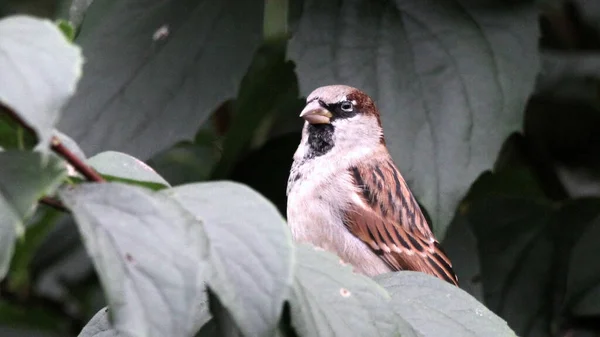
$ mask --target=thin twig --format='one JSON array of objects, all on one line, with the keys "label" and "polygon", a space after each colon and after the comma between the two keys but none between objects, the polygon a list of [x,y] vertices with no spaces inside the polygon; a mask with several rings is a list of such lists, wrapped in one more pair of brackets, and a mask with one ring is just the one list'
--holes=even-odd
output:
[{"label": "thin twig", "polygon": [[[89,166],[82,161],[63,145],[61,141],[54,135],[51,140],[51,149],[59,155],[75,168],[75,169],[89,180],[96,182],[105,182],[104,178],[96,172]],[[2,106],[11,118],[24,128],[35,135],[37,134],[20,116],[11,109],[3,105]]]},{"label": "thin twig", "polygon": [[58,200],[48,197],[42,197],[39,201],[39,202],[48,206],[64,212],[70,212],[70,210],[66,207]]},{"label": "thin twig", "polygon": [[104,178],[89,166],[82,161],[63,145],[61,141],[54,135],[51,140],[51,149],[63,158],[70,164],[80,173],[88,179],[88,180],[96,182],[105,182]]}]

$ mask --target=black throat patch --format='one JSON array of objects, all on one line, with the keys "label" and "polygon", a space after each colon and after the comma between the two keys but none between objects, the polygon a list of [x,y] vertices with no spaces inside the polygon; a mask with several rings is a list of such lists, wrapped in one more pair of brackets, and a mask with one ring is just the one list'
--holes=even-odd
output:
[{"label": "black throat patch", "polygon": [[308,141],[309,151],[305,154],[305,159],[309,159],[323,155],[330,151],[334,145],[333,135],[334,129],[333,125],[329,124],[309,124],[307,129],[308,133]]}]

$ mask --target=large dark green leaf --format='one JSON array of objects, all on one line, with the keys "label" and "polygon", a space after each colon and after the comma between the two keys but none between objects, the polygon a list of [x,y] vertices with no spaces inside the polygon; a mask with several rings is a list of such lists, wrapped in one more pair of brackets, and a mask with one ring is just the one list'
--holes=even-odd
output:
[{"label": "large dark green leaf", "polygon": [[61,109],[74,92],[80,75],[83,60],[79,48],[68,42],[59,29],[50,20],[42,20],[27,16],[11,16],[0,21],[0,103],[11,109],[36,132],[43,151],[47,151],[54,125],[58,120]]},{"label": "large dark green leaf", "polygon": [[517,337],[503,319],[497,316],[474,298],[464,291],[444,281],[423,273],[406,271],[381,275],[375,279],[393,296],[391,302],[396,313],[410,324],[415,331],[422,337],[435,337],[439,336],[450,337]]},{"label": "large dark green leaf", "polygon": [[475,182],[463,206],[462,215],[470,225],[476,238],[481,268],[481,281],[483,285],[485,303],[493,311],[505,319],[518,335],[528,336],[535,330],[548,328],[551,311],[551,300],[546,293],[551,289],[554,276],[553,271],[553,253],[555,248],[552,228],[550,222],[554,211],[550,204],[538,194],[525,192],[532,183],[526,171],[519,171],[497,174],[485,173]]},{"label": "large dark green leaf", "polygon": [[53,156],[44,159],[40,153],[32,152],[6,151],[0,153],[0,280],[4,277],[8,269],[12,255],[16,236],[22,234],[24,230],[23,225],[25,220],[34,213],[36,203],[42,196],[53,193],[66,176],[66,168],[65,163]]},{"label": "large dark green leaf", "polygon": [[233,122],[227,133],[226,137],[223,143],[223,151],[220,162],[215,168],[213,176],[217,178],[227,177],[244,149],[251,145],[258,138],[266,138],[266,133],[277,116],[283,114],[294,114],[294,110],[298,111],[302,108],[298,104],[298,84],[294,69],[294,63],[286,59],[287,37],[283,36],[278,39],[267,41],[257,50],[248,71],[242,80],[239,93],[234,103],[234,111]]},{"label": "large dark green leaf", "polygon": [[485,173],[474,184],[458,216],[463,217],[470,225],[477,240],[485,302],[488,307],[506,320],[520,336],[536,336],[552,331],[552,327],[561,322],[557,320],[565,309],[570,310],[584,299],[587,292],[593,293],[595,271],[590,267],[589,258],[586,254],[576,254],[579,243],[585,241],[583,234],[600,214],[600,200],[594,199],[575,200],[554,205],[540,193],[534,182],[523,170],[511,170],[493,174]]},{"label": "large dark green leaf", "polygon": [[290,300],[292,320],[292,325],[300,336],[392,336],[413,337],[418,336],[404,320],[394,314],[389,294],[380,286],[368,277],[353,273],[351,267],[342,263],[338,257],[321,249],[302,244],[297,246],[297,264],[292,295]]},{"label": "large dark green leaf", "polygon": [[197,129],[219,103],[235,95],[241,79],[261,38],[263,2],[258,0],[242,1],[203,0],[129,1],[104,0],[94,2],[87,11],[76,42],[82,46],[86,60],[83,77],[76,95],[70,102],[60,122],[60,128],[73,137],[87,153],[93,154],[106,149],[121,151],[144,160],[179,140],[192,137]]},{"label": "large dark green leaf", "polygon": [[230,182],[209,182],[183,185],[162,192],[174,198],[198,218],[202,219],[210,244],[211,273],[205,278],[209,286],[246,336],[266,336],[275,332],[282,311],[284,300],[288,298],[290,286],[292,282],[292,269],[294,264],[292,238],[283,219],[275,207],[262,196],[244,185]]},{"label": "large dark green leaf", "polygon": [[[301,137],[300,133],[290,133],[277,137],[273,137],[261,147],[249,153],[240,160],[231,174],[230,178],[248,185],[259,192],[276,205],[282,214],[286,214],[287,201],[286,190],[287,182],[290,170],[293,160],[293,155],[299,143]],[[268,168],[265,170],[265,163],[268,163]]]},{"label": "large dark green leaf", "polygon": [[56,223],[63,213],[55,209],[48,207],[40,207],[37,212],[32,218],[26,226],[25,240],[18,240],[15,248],[15,252],[11,263],[9,283],[11,289],[18,291],[22,291],[31,285],[31,279],[30,270],[32,261],[36,253]]},{"label": "large dark green leaf", "polygon": [[418,198],[430,212],[436,234],[442,237],[460,199],[476,176],[492,166],[495,156],[507,135],[520,127],[525,102],[533,88],[539,66],[537,45],[538,37],[537,11],[533,3],[496,0],[478,1],[464,0],[326,1],[305,1],[304,12],[297,31],[290,44],[290,56],[297,64],[301,92],[304,96],[318,86],[339,83],[356,86],[372,96],[380,108],[388,147]]},{"label": "large dark green leaf", "polygon": [[[13,303],[6,300],[6,294],[3,294],[3,299],[0,303],[0,333],[6,337],[6,332],[5,327],[9,327],[16,330],[8,332],[16,332],[20,334],[16,336],[33,336],[36,332],[53,333],[60,335],[64,335],[64,329],[68,321],[65,316],[55,310],[46,307],[36,306],[27,307],[21,304]],[[41,336],[48,336],[47,333]],[[50,336],[56,336],[51,333]]]},{"label": "large dark green leaf", "polygon": [[[571,314],[582,316],[600,316],[600,266],[597,261],[600,254],[600,218],[596,217],[582,234],[579,240],[574,247],[570,256],[566,293],[565,295],[566,303],[566,307]],[[598,207],[598,213],[600,213],[600,207]]]},{"label": "large dark green leaf", "polygon": [[97,270],[114,318],[114,328],[121,334],[129,336],[193,336],[199,326],[201,304],[205,299],[203,273],[207,273],[208,244],[201,221],[185,210],[176,202],[161,194],[138,187],[115,183],[85,184],[59,192],[61,199],[72,211],[87,249]]},{"label": "large dark green leaf", "polygon": [[445,238],[442,245],[447,255],[452,262],[453,269],[459,280],[460,288],[466,291],[477,299],[483,302],[483,290],[481,282],[481,269],[480,258],[478,252],[477,240],[472,232],[469,222],[465,217],[458,214],[453,220],[449,227]]}]

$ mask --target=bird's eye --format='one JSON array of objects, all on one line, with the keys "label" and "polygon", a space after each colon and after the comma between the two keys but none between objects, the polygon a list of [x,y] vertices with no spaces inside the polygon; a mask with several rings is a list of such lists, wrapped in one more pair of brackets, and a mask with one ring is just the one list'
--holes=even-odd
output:
[{"label": "bird's eye", "polygon": [[353,106],[351,102],[347,101],[343,101],[340,106],[343,111],[348,112],[352,111],[353,110]]}]

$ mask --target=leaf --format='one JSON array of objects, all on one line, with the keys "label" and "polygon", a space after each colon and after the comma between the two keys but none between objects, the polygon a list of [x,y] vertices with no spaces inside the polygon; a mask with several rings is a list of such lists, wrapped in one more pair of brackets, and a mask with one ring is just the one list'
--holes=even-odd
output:
[{"label": "leaf", "polygon": [[209,290],[209,296],[210,310],[213,314],[215,327],[216,336],[229,337],[243,337],[243,334],[239,326],[236,324],[234,319],[230,312],[223,305],[219,300],[217,296]]},{"label": "leaf", "polygon": [[60,128],[73,137],[87,153],[96,153],[107,148],[127,153],[144,160],[180,140],[191,138],[199,127],[219,103],[235,95],[240,81],[261,38],[263,2],[258,0],[245,1],[195,0],[169,0],[163,1],[145,0],[133,2],[114,1],[95,1],[88,9],[76,41],[82,46],[86,59],[83,78],[77,93],[68,105],[60,122]]},{"label": "leaf", "polygon": [[214,170],[213,178],[222,179],[228,176],[238,159],[243,149],[247,148],[260,130],[261,124],[270,122],[278,115],[288,112],[287,107],[297,102],[298,94],[298,84],[294,69],[294,63],[286,59],[287,37],[283,35],[277,39],[270,40],[262,44],[256,52],[247,72],[242,80],[239,92],[234,104],[234,118],[223,144],[223,153],[220,161]]},{"label": "leaf", "polygon": [[[70,5],[68,9],[68,14],[64,12],[64,16],[68,18],[69,22],[76,27],[78,28],[86,14],[87,9],[93,2],[93,0],[73,0],[69,1]],[[67,12],[67,10],[64,11]]]},{"label": "leaf", "polygon": [[212,170],[218,159],[218,154],[211,144],[201,143],[182,142],[169,149],[157,154],[147,161],[150,166],[174,185],[178,185],[191,182],[207,180],[210,176]]},{"label": "leaf", "polygon": [[[555,318],[562,314],[565,293],[572,249],[592,220],[599,216],[600,199],[576,200],[565,202],[558,207],[542,196],[531,192],[538,189],[525,184],[534,184],[533,180],[524,178],[522,170],[509,170],[499,173],[485,173],[475,183],[461,209],[460,217],[465,217],[476,236],[481,268],[481,276],[486,306],[505,319],[519,336],[534,336],[546,334],[555,323]],[[589,268],[587,264],[581,263],[583,268]]]},{"label": "leaf", "polygon": [[300,336],[393,336],[412,337],[417,335],[405,321],[393,313],[389,294],[380,286],[368,277],[353,273],[350,267],[342,264],[338,257],[319,248],[302,244],[297,246],[297,263],[292,294],[290,301],[292,320],[292,325]]},{"label": "leaf", "polygon": [[169,183],[151,168],[143,162],[129,155],[123,153],[112,151],[106,151],[89,158],[88,164],[98,171],[98,172],[115,180],[124,182],[133,181],[143,182],[148,185],[153,186],[158,185],[157,188],[170,187]]},{"label": "leaf", "polygon": [[[76,223],[71,214],[67,213],[63,213],[62,215],[53,226],[53,230],[48,235],[37,250],[31,262],[30,269],[32,279],[35,280],[49,273],[54,274],[50,272],[63,262],[69,260],[69,258],[85,251]],[[90,268],[94,268],[89,261]],[[61,278],[58,274],[55,279]]]},{"label": "leaf", "polygon": [[[14,304],[4,299],[0,303],[0,325],[2,328],[7,327],[22,329],[26,331],[21,331],[21,336],[31,336],[41,331],[53,333],[60,336],[65,335],[64,330],[65,326],[69,324],[63,315],[55,310],[50,309],[45,307],[32,305],[27,307],[18,304]],[[1,332],[5,332],[3,328]],[[54,334],[49,335],[54,337]]]},{"label": "leaf", "polygon": [[495,315],[482,304],[463,290],[437,278],[418,272],[405,271],[401,272],[389,273],[376,277],[377,282],[383,286],[392,296],[391,302],[396,313],[410,324],[421,337],[435,337],[439,336],[452,337],[475,337],[484,336],[489,337],[516,336],[503,319]]},{"label": "leaf", "polygon": [[478,300],[483,302],[483,288],[481,282],[481,267],[480,258],[478,252],[477,241],[471,229],[471,227],[466,217],[462,215],[460,213],[455,216],[447,231],[446,236],[442,244],[442,246],[448,257],[452,262],[453,269],[458,278],[460,287]]},{"label": "leaf", "polygon": [[65,205],[70,208],[76,220],[87,250],[98,273],[114,318],[113,326],[123,336],[192,336],[195,332],[201,303],[205,297],[204,284],[201,275],[206,272],[207,248],[208,244],[201,222],[183,209],[174,201],[160,194],[138,187],[114,183],[82,184],[70,190],[62,190],[59,195]]},{"label": "leaf", "polygon": [[[552,267],[553,263],[552,258],[555,247],[550,222],[554,213],[549,203],[525,196],[490,194],[470,201],[463,211],[477,239],[477,244],[481,266],[481,278],[483,286],[485,303],[491,310],[505,319],[519,336],[530,336],[537,325],[547,326],[551,310],[550,299],[546,296],[554,278]],[[471,190],[477,190],[479,185],[487,180],[483,174]],[[510,184],[505,180],[505,186]]]},{"label": "leaf", "polygon": [[204,227],[210,242],[211,273],[207,275],[206,282],[222,304],[233,317],[245,336],[266,336],[274,333],[279,321],[284,301],[289,296],[289,288],[292,282],[292,269],[294,265],[292,239],[283,219],[274,206],[258,193],[243,185],[230,182],[222,181],[182,185],[162,192],[172,197],[193,214],[204,221]]},{"label": "leaf", "polygon": [[48,151],[54,126],[64,105],[73,94],[80,76],[83,61],[79,47],[68,42],[61,32],[51,21],[21,15],[0,19],[0,73],[2,77],[0,84],[0,102],[16,113],[20,119],[35,131],[43,151]]},{"label": "leaf", "polygon": [[26,291],[31,285],[31,274],[30,276],[31,263],[36,253],[63,213],[52,208],[48,207],[40,207],[37,214],[30,221],[27,226],[25,234],[25,240],[21,240],[17,242],[11,264],[10,277],[8,281],[11,290],[22,291]]},{"label": "leaf", "polygon": [[109,316],[108,308],[106,307],[99,310],[90,320],[85,326],[79,334],[78,337],[119,337],[119,333],[111,326]]},{"label": "leaf", "polygon": [[58,19],[60,20],[57,20],[56,24],[61,31],[69,41],[73,41],[75,36],[75,28],[67,21],[62,19]]},{"label": "leaf", "polygon": [[66,176],[66,169],[64,163],[55,157],[51,156],[44,160],[41,154],[33,152],[7,151],[0,153],[0,276],[2,280],[6,274],[13,252],[15,238],[23,233],[24,229],[23,224],[33,213],[38,200],[43,196],[52,193],[60,184]]},{"label": "leaf", "polygon": [[596,258],[600,252],[598,244],[600,237],[600,217],[596,217],[587,228],[573,248],[570,258],[566,291],[565,298],[566,305],[571,314],[579,316],[596,316],[600,315],[600,307],[599,303],[600,295],[600,270]]},{"label": "leaf", "polygon": [[218,328],[216,323],[214,319],[213,319],[209,321],[204,325],[202,327],[196,335],[195,337],[212,337],[219,336],[218,333]]},{"label": "leaf", "polygon": [[[301,137],[300,133],[291,133],[277,137],[273,137],[262,146],[244,156],[236,165],[230,176],[231,179],[245,184],[251,187],[260,193],[272,202],[279,210],[282,214],[286,214],[287,202],[286,189],[288,177],[293,160],[293,155],[297,148]],[[268,163],[268,169],[265,169],[265,163]]]},{"label": "leaf", "polygon": [[539,69],[538,50],[538,13],[533,3],[517,4],[493,0],[483,2],[464,0],[328,1],[306,0],[302,19],[289,47],[290,58],[296,62],[301,92],[305,96],[318,86],[339,83],[355,86],[369,94],[380,108],[388,148],[418,198],[430,212],[436,235],[442,239],[460,199],[476,176],[493,165],[494,159],[507,135],[521,126],[523,110]]}]

